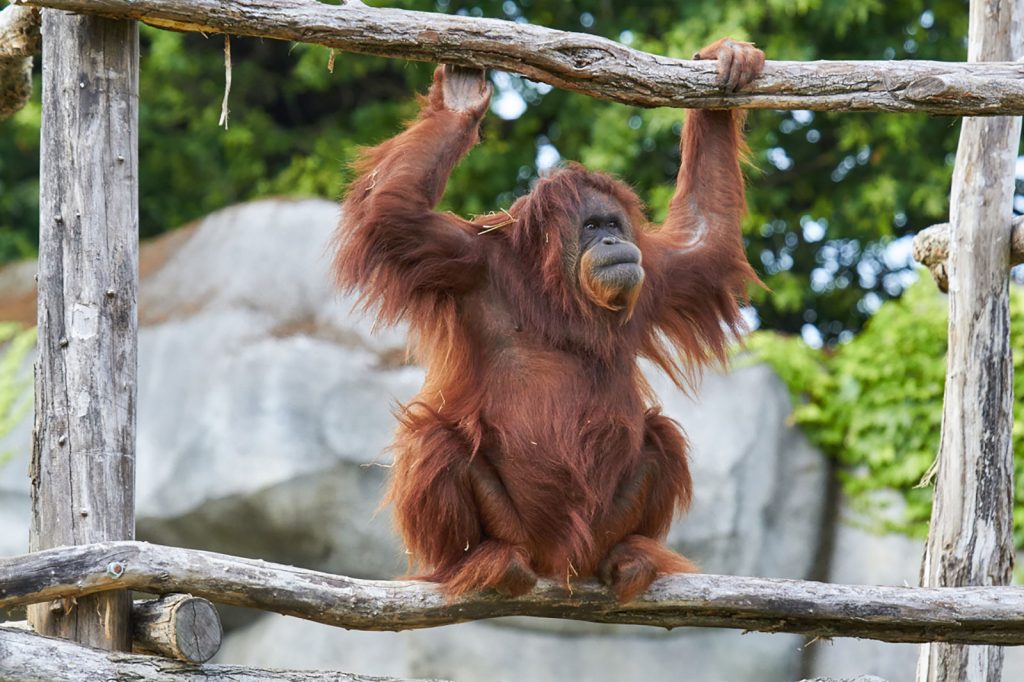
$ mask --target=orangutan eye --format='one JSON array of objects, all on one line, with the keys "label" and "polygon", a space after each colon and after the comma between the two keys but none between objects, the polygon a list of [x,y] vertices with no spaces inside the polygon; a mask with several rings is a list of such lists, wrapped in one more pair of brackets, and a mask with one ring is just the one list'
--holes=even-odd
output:
[{"label": "orangutan eye", "polygon": [[592,231],[596,229],[597,229],[597,227],[596,223],[592,221],[588,221],[584,226],[584,229],[588,231]]},{"label": "orangutan eye", "polygon": [[618,229],[619,225],[617,221],[615,220],[610,220],[609,222],[608,220],[608,225],[609,229]]}]

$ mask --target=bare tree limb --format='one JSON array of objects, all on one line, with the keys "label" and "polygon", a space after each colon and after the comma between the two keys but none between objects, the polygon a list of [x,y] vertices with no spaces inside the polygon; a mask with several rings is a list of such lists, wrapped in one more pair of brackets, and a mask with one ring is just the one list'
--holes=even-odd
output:
[{"label": "bare tree limb", "polygon": [[197,665],[154,656],[108,652],[76,644],[65,640],[47,637],[16,628],[0,627],[0,678],[6,682],[50,682],[57,679],[66,682],[92,682],[96,680],[134,680],[138,682],[197,682],[203,680],[221,680],[227,682],[402,682],[396,679],[335,672],[273,670],[229,665]]},{"label": "bare tree limb", "polygon": [[918,61],[768,62],[762,76],[740,93],[726,94],[714,83],[714,64],[655,56],[597,36],[553,30],[540,26],[506,21],[382,8],[371,8],[355,0],[346,0],[336,7],[311,0],[13,0],[22,4],[139,20],[166,29],[263,37],[318,44],[340,50],[397,58],[507,70],[559,87],[607,100],[648,107],[805,109],[837,111],[910,111],[955,115],[1024,114],[1024,65],[1015,62],[972,64]]},{"label": "bare tree limb", "polygon": [[0,119],[7,118],[23,108],[31,95],[33,55],[40,50],[40,11],[36,8],[15,6],[11,5],[0,11]]},{"label": "bare tree limb", "polygon": [[[949,251],[950,223],[942,223],[924,229],[914,237],[912,254],[914,259],[930,270],[940,291],[948,292],[948,275],[947,264]],[[1018,216],[1011,221],[1010,254],[1010,267],[1024,263],[1024,216]]]},{"label": "bare tree limb", "polygon": [[[642,624],[669,628],[683,626],[719,627],[768,632],[791,632],[825,637],[848,636],[896,642],[944,641],[977,644],[1024,645],[1024,588],[919,588],[835,585],[803,581],[707,575],[680,575],[659,579],[645,595],[626,605],[618,605],[606,589],[594,581],[574,581],[568,589],[564,584],[544,580],[532,593],[514,600],[483,592],[448,602],[430,583],[363,580],[208,552],[124,541],[58,548],[0,560],[0,609],[120,588],[159,592],[186,592],[224,604],[261,609],[351,629],[374,630],[406,630],[511,615],[565,618],[595,622]],[[123,571],[109,570],[115,564]]]}]

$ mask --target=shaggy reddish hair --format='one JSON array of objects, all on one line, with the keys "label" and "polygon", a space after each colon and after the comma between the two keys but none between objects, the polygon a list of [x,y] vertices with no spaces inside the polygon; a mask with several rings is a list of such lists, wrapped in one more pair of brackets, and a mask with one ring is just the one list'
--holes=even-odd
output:
[{"label": "shaggy reddish hair", "polygon": [[[704,364],[724,358],[728,341],[743,325],[737,301],[757,278],[745,259],[738,227],[745,206],[739,164],[741,116],[725,111],[691,112],[682,139],[683,162],[668,220],[662,228],[648,225],[640,198],[623,182],[573,164],[550,175],[503,213],[469,221],[433,211],[453,167],[478,139],[477,127],[487,104],[463,111],[446,106],[446,71],[440,68],[419,116],[403,133],[364,153],[344,205],[335,266],[341,288],[356,290],[384,323],[407,320],[427,376],[421,392],[399,412],[388,501],[420,577],[439,582],[451,596],[485,586],[513,596],[530,589],[538,577],[601,576],[623,601],[630,599],[660,574],[694,570],[692,563],[661,545],[676,510],[689,506],[692,488],[683,435],[675,423],[661,414],[636,361],[648,357],[681,386],[690,386]],[[580,246],[581,208],[590,193],[613,201],[621,208],[642,255],[643,284],[619,293],[593,278]]]}]

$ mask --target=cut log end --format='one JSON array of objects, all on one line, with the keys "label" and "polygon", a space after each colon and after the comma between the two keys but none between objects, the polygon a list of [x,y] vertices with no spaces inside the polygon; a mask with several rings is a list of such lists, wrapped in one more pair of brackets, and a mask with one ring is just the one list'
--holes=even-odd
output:
[{"label": "cut log end", "polygon": [[132,615],[133,639],[132,652],[137,653],[154,654],[192,663],[204,663],[216,654],[220,647],[223,633],[219,616],[213,604],[207,600],[186,594],[171,594],[149,601],[135,602]]}]

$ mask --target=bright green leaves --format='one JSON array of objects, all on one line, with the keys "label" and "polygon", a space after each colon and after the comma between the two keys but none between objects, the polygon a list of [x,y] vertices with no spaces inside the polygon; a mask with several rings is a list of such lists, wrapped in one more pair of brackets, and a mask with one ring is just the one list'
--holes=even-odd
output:
[{"label": "bright green leaves", "polygon": [[[878,491],[895,491],[907,502],[900,518],[881,514],[874,516],[882,528],[924,536],[930,514],[931,489],[917,487],[935,459],[939,443],[944,388],[947,323],[947,302],[926,276],[908,289],[900,300],[884,303],[859,336],[831,351],[813,350],[797,338],[767,333],[755,333],[749,341],[750,358],[762,360],[774,367],[788,386],[794,402],[793,420],[811,441],[840,463],[843,485],[855,506],[871,514],[879,503]],[[1011,331],[1015,364],[1013,445],[1016,456],[1015,519],[1024,522],[1024,402],[1018,398],[1024,394],[1024,291],[1015,286],[1011,291]],[[1018,534],[1018,547],[1024,547],[1024,535]]]}]

